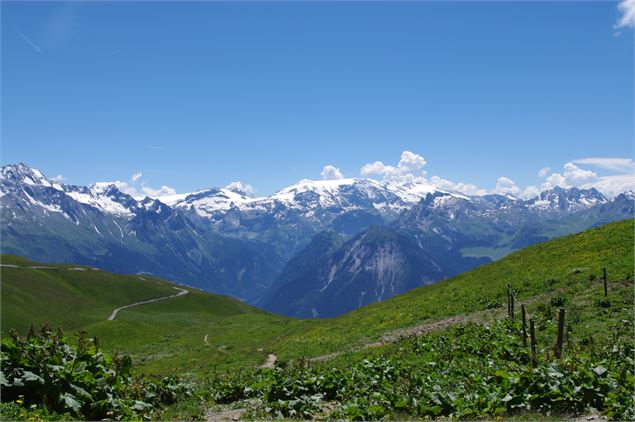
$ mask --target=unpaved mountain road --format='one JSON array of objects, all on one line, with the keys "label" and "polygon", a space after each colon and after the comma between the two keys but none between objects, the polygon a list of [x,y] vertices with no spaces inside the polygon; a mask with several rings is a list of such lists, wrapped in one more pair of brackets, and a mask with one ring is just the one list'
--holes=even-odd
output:
[{"label": "unpaved mountain road", "polygon": [[[169,299],[174,298],[185,295],[189,293],[189,291],[181,288],[173,287],[175,289],[179,291],[178,293],[173,295],[142,301],[127,305],[121,307],[113,310],[110,316],[107,317],[107,320],[110,321],[115,319],[119,311],[128,308],[132,307],[156,302]],[[41,266],[30,266],[26,267],[18,266],[11,264],[0,264],[0,267],[14,268],[19,269],[35,269],[41,270],[43,269],[58,270],[61,269],[57,267]],[[73,267],[71,268],[66,268],[66,270],[71,271],[86,271],[86,268],[78,267]],[[90,268],[90,270],[99,271],[99,269],[95,268]],[[145,280],[141,276],[140,279]]]},{"label": "unpaved mountain road", "polygon": [[185,295],[190,291],[175,287],[173,288],[180,291],[176,294],[164,297],[157,298],[138,302],[120,307],[120,308],[115,309],[107,319],[108,320],[114,320],[116,317],[118,312],[124,309],[132,307],[156,302],[169,299],[174,298]]}]

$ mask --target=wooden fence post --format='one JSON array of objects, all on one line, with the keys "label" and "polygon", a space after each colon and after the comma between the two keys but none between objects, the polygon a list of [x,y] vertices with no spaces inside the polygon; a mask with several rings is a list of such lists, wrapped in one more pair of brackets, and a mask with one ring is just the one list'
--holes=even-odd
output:
[{"label": "wooden fence post", "polygon": [[564,308],[560,308],[559,311],[558,326],[557,339],[556,344],[554,349],[556,357],[559,358],[561,357],[564,330],[565,310]]},{"label": "wooden fence post", "polygon": [[513,321],[514,317],[514,312],[515,298],[513,294],[513,291],[510,291],[510,295],[511,309],[511,318]]},{"label": "wooden fence post", "polygon": [[530,354],[532,368],[536,366],[536,348],[535,329],[535,325],[533,317],[531,318],[530,319]]},{"label": "wooden fence post", "polygon": [[606,297],[608,296],[607,285],[607,276],[606,269],[604,266],[603,270],[603,274],[604,292],[604,296]]},{"label": "wooden fence post", "polygon": [[511,310],[510,287],[508,283],[507,286],[507,309],[508,317],[511,317]]},{"label": "wooden fence post", "polygon": [[523,346],[526,347],[527,345],[527,334],[526,317],[526,313],[525,306],[523,303],[521,306],[521,311],[522,331],[522,338]]}]

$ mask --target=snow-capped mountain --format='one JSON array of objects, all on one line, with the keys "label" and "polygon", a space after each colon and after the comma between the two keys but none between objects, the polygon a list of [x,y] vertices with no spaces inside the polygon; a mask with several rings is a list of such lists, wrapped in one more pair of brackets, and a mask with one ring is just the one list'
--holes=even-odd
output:
[{"label": "snow-capped mountain", "polygon": [[252,197],[239,190],[226,188],[213,188],[182,196],[159,199],[188,213],[191,217],[205,220],[216,231],[226,236],[247,239],[257,239],[273,245],[277,253],[288,259],[305,246],[314,235],[324,230],[332,230],[345,235],[353,235],[373,224],[382,224],[392,221],[403,211],[411,207],[428,194],[439,192],[449,196],[467,198],[461,195],[440,191],[428,185],[414,183],[402,185],[361,178],[332,180],[303,180],[266,197]]},{"label": "snow-capped mountain", "polygon": [[564,211],[568,212],[577,211],[590,208],[598,205],[607,203],[608,201],[604,195],[594,188],[586,189],[572,188],[566,189],[559,187],[554,188],[541,192],[538,196],[524,202],[526,207],[538,211]]},{"label": "snow-capped mountain", "polygon": [[[595,189],[555,188],[526,201],[507,195],[467,196],[439,190],[421,183],[401,184],[359,178],[324,181],[303,180],[268,197],[253,197],[236,185],[156,198],[135,198],[121,191],[116,183],[96,183],[87,187],[61,184],[24,164],[3,166],[0,172],[0,204],[2,252],[19,254],[42,262],[71,262],[101,267],[114,272],[155,274],[179,282],[252,301],[271,304],[272,310],[308,316],[306,309],[297,308],[311,304],[319,315],[332,315],[346,311],[361,300],[382,300],[420,283],[433,281],[471,268],[533,243],[625,218],[633,218],[635,195],[632,191],[609,200]],[[329,242],[310,242],[323,231],[331,231],[339,243],[320,249]],[[328,291],[343,295],[338,307],[325,307],[323,300]],[[311,267],[307,261],[321,264],[308,276],[298,269]],[[281,286],[286,292],[276,300],[270,294]],[[397,277],[397,267],[409,268],[407,277]],[[274,307],[285,303],[284,310]]]},{"label": "snow-capped mountain", "polygon": [[211,218],[233,209],[238,209],[242,211],[272,210],[282,207],[295,210],[308,214],[320,209],[336,209],[344,212],[357,209],[374,209],[385,214],[396,214],[413,205],[426,195],[438,191],[432,187],[424,184],[401,185],[369,179],[353,178],[355,179],[323,180],[303,180],[279,191],[268,197],[251,197],[238,189],[224,188],[213,188],[186,195],[177,195],[157,198],[172,206],[195,211],[199,216]]},{"label": "snow-capped mountain", "polygon": [[283,263],[270,246],[252,241],[226,238],[191,220],[182,212],[155,199],[147,198],[137,200],[119,190],[115,184],[97,183],[87,187],[62,185],[51,181],[40,172],[23,164],[2,167],[0,174],[0,203],[2,252],[19,254],[43,262],[69,262],[97,266],[114,272],[133,273],[149,273],[211,291],[248,299],[267,288]]},{"label": "snow-capped mountain", "polygon": [[[373,226],[362,231],[343,245],[338,245],[336,234],[319,233],[313,241],[290,260],[267,293],[257,304],[272,311],[300,317],[337,315],[374,301],[383,300],[413,287],[458,274],[503,256],[515,250],[567,233],[571,233],[613,221],[633,217],[635,194],[623,194],[611,201],[592,203],[598,196],[596,191],[558,190],[560,201],[549,207],[533,208],[534,201],[525,202],[509,196],[495,195],[466,198],[439,192],[430,193],[411,208],[405,211],[392,223],[382,227]],[[542,197],[552,198],[556,196],[547,191]]]},{"label": "snow-capped mountain", "polygon": [[422,183],[401,184],[360,178],[333,180],[303,180],[268,197],[252,197],[241,191],[227,188],[211,188],[191,194],[159,199],[209,223],[217,231],[225,236],[248,239],[257,239],[273,245],[277,252],[287,259],[307,245],[310,238],[321,231],[330,230],[346,235],[354,235],[372,224],[387,224],[415,208],[424,213],[434,211],[438,218],[451,220],[456,219],[463,221],[466,216],[478,216],[497,222],[512,215],[543,214],[561,215],[565,213],[577,212],[607,203],[607,199],[595,189],[565,189],[557,187],[529,200],[521,200],[509,195],[469,196],[443,191]]}]

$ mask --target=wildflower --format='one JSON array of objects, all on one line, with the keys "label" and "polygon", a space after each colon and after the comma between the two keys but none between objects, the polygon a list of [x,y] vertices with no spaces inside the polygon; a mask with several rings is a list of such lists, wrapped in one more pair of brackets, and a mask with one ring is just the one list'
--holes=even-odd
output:
[{"label": "wildflower", "polygon": [[16,402],[18,404],[23,404],[23,400],[19,399],[17,399]]}]

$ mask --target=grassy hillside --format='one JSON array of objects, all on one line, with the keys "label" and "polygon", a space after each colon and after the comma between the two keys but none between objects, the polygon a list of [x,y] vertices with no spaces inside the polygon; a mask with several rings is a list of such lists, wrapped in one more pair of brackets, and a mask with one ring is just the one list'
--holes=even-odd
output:
[{"label": "grassy hillside", "polygon": [[[191,419],[203,416],[211,404],[219,412],[226,410],[223,403],[259,418],[279,417],[400,418],[447,416],[473,418],[523,415],[540,419],[547,411],[556,417],[587,413],[592,406],[610,417],[629,419],[632,415],[633,294],[633,220],[616,223],[533,246],[466,273],[333,319],[297,320],[269,314],[238,301],[188,288],[187,295],[122,310],[114,321],[105,320],[113,309],[138,301],[175,294],[174,285],[152,277],[117,275],[74,265],[46,265],[46,269],[19,257],[2,255],[2,335],[13,327],[24,333],[30,325],[46,321],[70,331],[87,330],[89,335],[98,337],[105,350],[131,353],[136,367],[149,374],[195,374],[197,394],[165,410],[162,417]],[[503,319],[506,288],[509,282],[537,324],[537,367],[531,368],[528,349],[521,344],[518,320],[486,326],[468,324]],[[416,338],[400,337],[398,329],[442,321],[450,317],[461,323],[440,326],[438,332]],[[567,309],[563,358],[555,360],[553,350],[558,308]],[[263,370],[255,369],[271,351],[289,365]],[[609,296],[605,298],[600,278],[602,266],[609,274]],[[336,352],[341,353],[319,361],[301,360]],[[24,409],[14,402],[9,410],[19,416]],[[391,341],[381,338],[391,332]]]},{"label": "grassy hillside", "polygon": [[521,301],[543,295],[553,296],[563,289],[577,289],[580,295],[593,295],[587,288],[599,286],[598,279],[602,267],[606,267],[611,281],[633,281],[633,220],[611,224],[576,235],[564,237],[518,251],[499,261],[432,285],[421,287],[387,301],[373,304],[333,319],[296,320],[269,314],[235,300],[188,288],[190,295],[123,310],[114,321],[105,321],[112,309],[140,300],[174,294],[173,285],[152,277],[115,275],[100,271],[70,271],[71,265],[55,265],[55,270],[26,268],[35,264],[17,257],[3,256],[2,264],[20,265],[21,269],[2,266],[2,329],[15,328],[23,332],[31,325],[45,321],[68,330],[84,329],[100,338],[105,347],[130,353],[146,372],[169,373],[191,370],[201,373],[240,367],[249,368],[261,363],[268,352],[274,352],[283,360],[311,357],[347,350],[375,341],[388,331],[494,307],[505,302],[505,285],[510,282]]},{"label": "grassy hillside", "polygon": [[509,255],[501,260],[478,268],[432,285],[421,287],[386,301],[369,305],[337,318],[322,320],[302,320],[303,328],[298,335],[293,334],[273,340],[268,347],[288,359],[304,356],[314,356],[341,350],[376,340],[385,331],[485,309],[506,302],[506,286],[509,282],[516,291],[519,299],[523,300],[556,291],[567,286],[576,286],[582,289],[593,284],[598,285],[602,266],[607,268],[609,281],[630,281],[632,286],[634,253],[633,219],[610,224],[578,234],[563,237],[527,248]]},{"label": "grassy hillside", "polygon": [[[631,420],[635,417],[632,392],[635,387],[633,323],[633,221],[614,224],[528,248],[497,262],[434,285],[420,288],[388,301],[365,307],[336,319],[304,322],[305,328],[301,335],[288,335],[272,344],[272,349],[288,362],[273,369],[240,375],[234,374],[214,380],[210,388],[217,404],[214,409],[220,414],[228,408],[239,408],[244,416],[260,419],[279,418],[304,418],[366,420],[406,420],[435,418],[541,420],[567,420],[584,415],[600,413],[610,419]],[[518,312],[514,321],[505,318],[506,310],[496,306],[505,301],[505,287],[510,282],[536,325],[536,353],[534,362],[528,346],[523,344]],[[443,320],[452,322],[414,338],[406,329],[386,340],[378,341],[379,334],[395,328]],[[559,308],[566,311],[562,357],[557,357],[554,351]],[[349,351],[319,361],[295,360],[298,354],[312,356],[329,351]],[[610,282],[607,298],[598,276],[603,266],[607,268]]]},{"label": "grassy hillside", "polygon": [[215,364],[222,368],[235,365],[255,365],[263,359],[264,354],[256,351],[269,336],[280,334],[285,318],[272,315],[234,299],[187,288],[190,294],[166,300],[125,309],[119,312],[115,320],[105,320],[114,309],[140,301],[173,295],[177,292],[171,283],[145,275],[120,275],[73,265],[38,264],[16,256],[2,255],[2,266],[0,270],[2,303],[1,316],[3,336],[12,328],[25,335],[31,324],[37,326],[46,321],[53,327],[61,327],[68,332],[87,331],[90,336],[97,336],[106,349],[131,353],[135,362],[148,372],[172,373],[187,369],[212,370]]}]

